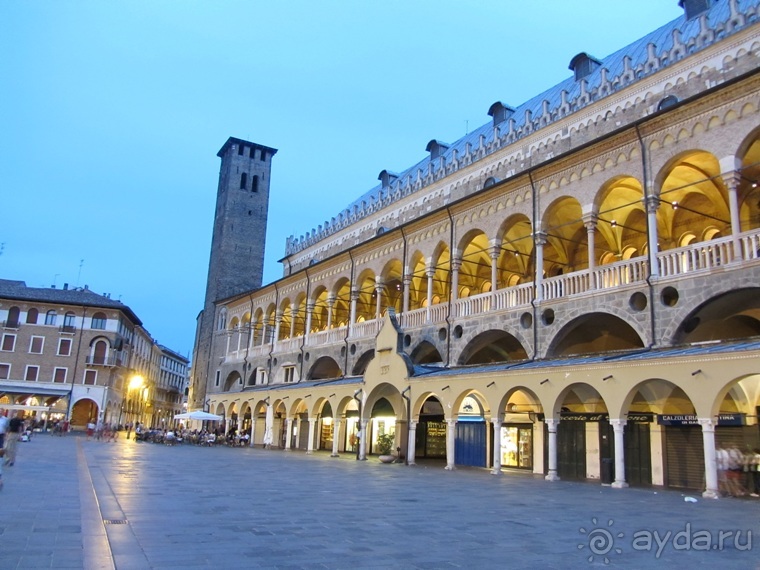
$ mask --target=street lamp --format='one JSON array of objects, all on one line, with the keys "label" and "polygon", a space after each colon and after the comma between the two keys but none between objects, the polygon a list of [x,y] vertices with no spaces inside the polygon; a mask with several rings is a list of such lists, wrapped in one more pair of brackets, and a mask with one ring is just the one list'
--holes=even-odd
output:
[{"label": "street lamp", "polygon": [[[138,394],[141,394],[140,389],[144,383],[144,379],[140,374],[135,374],[130,378],[128,386],[128,399],[131,405],[132,410],[132,415],[135,416],[134,403],[131,397],[131,393],[135,390],[138,390]],[[135,424],[138,420],[137,418],[134,420]]]}]

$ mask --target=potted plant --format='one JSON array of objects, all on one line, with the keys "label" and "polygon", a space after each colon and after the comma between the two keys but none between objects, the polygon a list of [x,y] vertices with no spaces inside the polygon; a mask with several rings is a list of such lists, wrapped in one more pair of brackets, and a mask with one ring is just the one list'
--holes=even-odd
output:
[{"label": "potted plant", "polygon": [[388,433],[380,435],[377,439],[377,447],[379,454],[379,460],[384,463],[392,463],[396,459],[394,455],[392,455],[393,446],[395,441],[395,435]]}]

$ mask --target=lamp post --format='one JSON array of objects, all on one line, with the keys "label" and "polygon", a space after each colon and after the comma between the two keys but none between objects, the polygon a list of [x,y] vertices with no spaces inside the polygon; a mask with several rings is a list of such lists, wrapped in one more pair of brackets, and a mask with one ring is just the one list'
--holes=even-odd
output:
[{"label": "lamp post", "polygon": [[[140,420],[139,415],[140,407],[140,403],[142,399],[142,393],[141,389],[144,383],[144,379],[140,374],[135,374],[130,378],[128,386],[128,400],[132,406],[132,416],[138,415],[132,422],[136,424]],[[131,395],[134,390],[138,390],[138,414],[135,414],[134,405]]]}]

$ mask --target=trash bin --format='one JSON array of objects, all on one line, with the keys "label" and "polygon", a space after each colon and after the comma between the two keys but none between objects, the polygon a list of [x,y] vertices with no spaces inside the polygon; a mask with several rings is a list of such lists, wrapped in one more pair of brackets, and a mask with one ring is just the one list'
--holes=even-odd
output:
[{"label": "trash bin", "polygon": [[601,461],[601,483],[603,484],[612,485],[614,478],[614,466],[613,459],[609,458],[603,458]]}]

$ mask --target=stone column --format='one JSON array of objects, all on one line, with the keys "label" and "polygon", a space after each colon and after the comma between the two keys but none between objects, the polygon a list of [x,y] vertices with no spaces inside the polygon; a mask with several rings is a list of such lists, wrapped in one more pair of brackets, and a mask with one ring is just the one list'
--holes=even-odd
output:
[{"label": "stone column", "polygon": [[451,267],[452,277],[451,275],[452,288],[451,295],[452,301],[456,301],[458,298],[458,293],[459,285],[458,287],[459,272],[461,265],[462,261],[460,252],[454,252],[452,256],[451,263]]},{"label": "stone column", "polygon": [[285,435],[286,435],[285,442],[285,451],[290,451],[291,447],[292,433],[291,435],[292,427],[292,422],[288,417],[283,418]]},{"label": "stone column", "polygon": [[716,499],[720,497],[718,482],[717,466],[715,442],[715,425],[711,419],[700,418],[699,422],[702,428],[704,453],[705,473],[705,484],[706,488],[702,495],[705,498],[711,498]]},{"label": "stone column", "polygon": [[315,305],[314,301],[309,301],[306,305],[306,322],[304,332],[304,343],[308,345],[308,341],[311,327],[312,320],[312,316],[314,309]]},{"label": "stone column", "polygon": [[290,305],[291,315],[291,319],[289,333],[289,337],[290,339],[294,338],[295,331],[295,327],[297,312],[297,307],[295,303]]},{"label": "stone column", "polygon": [[433,292],[433,278],[435,274],[435,268],[429,268],[426,270],[427,280],[427,304],[426,321],[430,323],[431,317],[431,311]]},{"label": "stone column", "polygon": [[738,192],[742,174],[738,171],[732,171],[722,175],[724,181],[728,190],[731,227],[731,232],[733,243],[733,249],[734,261],[740,261],[742,258],[741,244],[738,236],[741,232],[740,213],[739,209]]},{"label": "stone column", "polygon": [[494,475],[502,475],[501,466],[501,430],[502,422],[501,418],[495,417],[497,418],[492,418],[493,430],[493,468],[491,472]]},{"label": "stone column", "polygon": [[536,300],[540,302],[543,298],[543,292],[542,288],[543,278],[543,247],[546,243],[546,238],[547,236],[545,232],[537,232],[534,237],[536,251],[535,274]]},{"label": "stone column", "polygon": [[498,259],[501,252],[500,243],[493,240],[490,247],[491,267],[491,290],[490,294],[491,302],[490,310],[495,310],[496,306],[495,299],[498,286]]},{"label": "stone column", "polygon": [[327,316],[327,325],[326,327],[328,331],[332,328],[333,316],[333,308],[337,297],[333,294],[329,294],[327,298],[328,315]]},{"label": "stone column", "polygon": [[627,420],[617,419],[609,419],[611,425],[612,425],[614,433],[615,463],[615,479],[611,486],[614,488],[624,488],[628,487],[625,475],[625,453],[624,430]]},{"label": "stone column", "polygon": [[363,461],[367,459],[366,456],[366,451],[368,448],[366,438],[367,433],[367,429],[368,420],[360,418],[359,423],[360,428],[359,433],[359,460]]},{"label": "stone column", "polygon": [[411,294],[412,284],[412,277],[408,271],[404,275],[404,297],[403,312],[408,314],[409,310],[409,295]]},{"label": "stone column", "polygon": [[416,465],[415,459],[416,451],[416,429],[417,421],[412,420],[409,422],[408,435],[407,460],[408,465]]},{"label": "stone column", "polygon": [[332,451],[330,457],[339,457],[339,445],[341,422],[341,418],[333,418],[333,434]]},{"label": "stone column", "polygon": [[648,248],[649,254],[650,274],[654,277],[659,276],[660,272],[657,258],[659,237],[658,237],[656,216],[660,201],[656,196],[646,196],[646,205],[648,221]]},{"label": "stone column", "polygon": [[359,291],[355,289],[351,289],[350,298],[350,308],[349,331],[349,337],[356,321],[356,315],[357,303],[359,296]]},{"label": "stone column", "polygon": [[275,326],[273,346],[273,351],[276,349],[277,343],[279,339],[281,323],[282,321],[282,313],[278,310],[275,315]]},{"label": "stone column", "polygon": [[446,445],[446,454],[447,464],[445,468],[447,470],[456,470],[455,461],[455,448],[456,428],[457,420],[453,419],[446,419],[447,426]]},{"label": "stone column", "polygon": [[308,418],[309,426],[309,432],[308,436],[307,449],[306,454],[312,454],[314,450],[314,442],[315,434],[316,418],[312,417]]},{"label": "stone column", "polygon": [[589,284],[590,287],[596,289],[599,285],[596,281],[594,272],[596,267],[595,250],[595,232],[598,221],[597,215],[590,215],[584,216],[583,220],[587,233],[587,245],[588,267],[588,272],[590,277]]},{"label": "stone column", "polygon": [[376,302],[376,314],[375,316],[376,320],[380,320],[382,305],[382,295],[384,286],[382,280],[378,277],[376,280],[375,288]]},{"label": "stone column", "polygon": [[251,430],[249,443],[249,447],[253,448],[254,447],[255,435],[256,417],[253,408],[251,408]]},{"label": "stone column", "polygon": [[560,479],[557,473],[557,428],[560,420],[552,419],[544,419],[548,429],[548,473],[545,477],[546,480],[551,481],[557,481]]},{"label": "stone column", "polygon": [[262,346],[266,343],[267,329],[267,324],[265,320],[262,324],[262,332],[260,345]]}]

